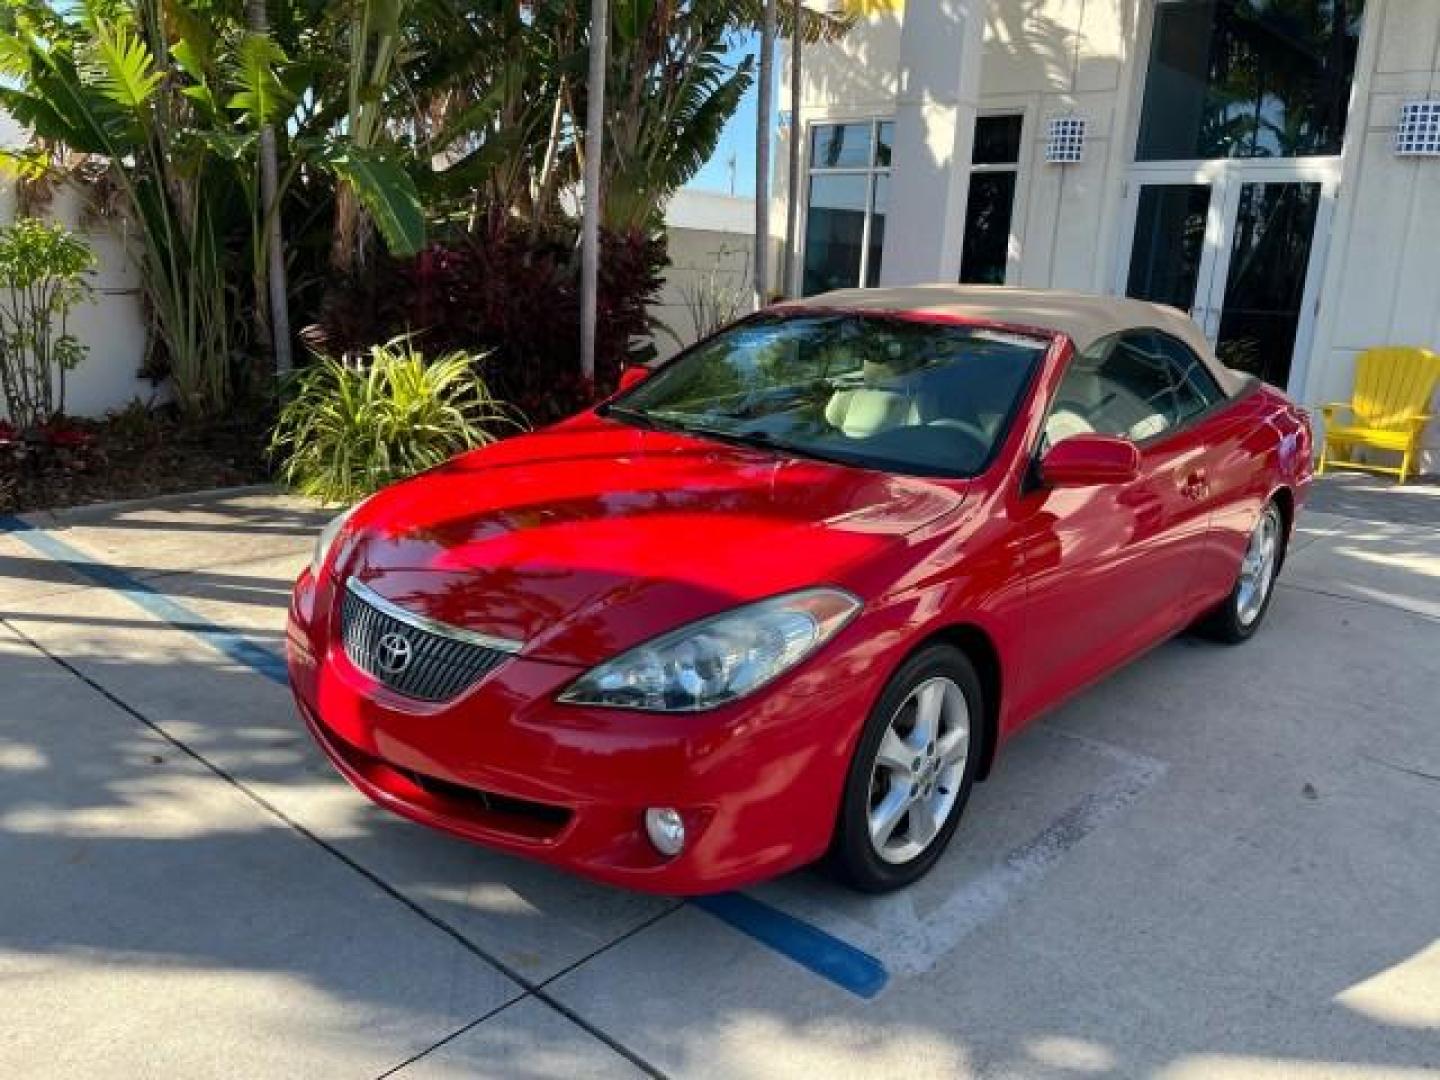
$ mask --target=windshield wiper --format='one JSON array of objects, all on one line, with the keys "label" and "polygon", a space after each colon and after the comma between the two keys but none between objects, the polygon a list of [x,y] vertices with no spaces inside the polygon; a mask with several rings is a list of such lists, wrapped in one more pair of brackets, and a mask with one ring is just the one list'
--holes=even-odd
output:
[{"label": "windshield wiper", "polygon": [[664,421],[671,430],[740,445],[755,446],[778,450],[790,450],[794,448],[764,431],[740,431],[681,420],[669,420]]},{"label": "windshield wiper", "polygon": [[740,431],[674,421],[674,430],[729,443],[767,450],[777,454],[816,460],[833,464],[848,465],[854,467],[857,463],[853,458],[781,439],[764,430]]},{"label": "windshield wiper", "polygon": [[785,441],[764,430],[740,431],[669,417],[658,417],[649,413],[617,405],[605,406],[605,413],[644,429],[676,432],[736,445],[767,450],[777,454],[788,455],[844,465],[856,466],[855,460],[849,457]]},{"label": "windshield wiper", "polygon": [[606,405],[603,410],[603,415],[611,416],[646,430],[659,430],[669,427],[645,412],[620,405]]}]

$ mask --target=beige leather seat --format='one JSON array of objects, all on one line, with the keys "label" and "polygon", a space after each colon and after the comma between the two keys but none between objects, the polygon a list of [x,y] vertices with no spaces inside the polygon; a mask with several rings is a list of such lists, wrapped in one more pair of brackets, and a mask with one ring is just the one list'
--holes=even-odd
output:
[{"label": "beige leather seat", "polygon": [[1045,445],[1052,446],[1066,438],[1076,435],[1094,433],[1095,427],[1075,409],[1060,405],[1047,418],[1044,431]]},{"label": "beige leather seat", "polygon": [[914,397],[905,387],[897,385],[897,374],[889,364],[866,360],[862,369],[863,385],[852,389],[836,390],[826,407],[825,416],[831,425],[850,437],[866,437],[901,427],[921,424],[920,410]]}]

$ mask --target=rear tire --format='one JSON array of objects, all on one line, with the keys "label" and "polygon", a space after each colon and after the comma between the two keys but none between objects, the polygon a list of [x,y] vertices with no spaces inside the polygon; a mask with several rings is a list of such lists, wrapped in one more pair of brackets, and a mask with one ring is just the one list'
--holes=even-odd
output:
[{"label": "rear tire", "polygon": [[1272,500],[1266,505],[1252,534],[1238,570],[1236,583],[1229,596],[1197,624],[1197,629],[1207,637],[1225,644],[1238,644],[1249,640],[1258,629],[1268,611],[1286,548],[1285,518],[1277,503]]},{"label": "rear tire", "polygon": [[907,660],[891,679],[872,710],[851,761],[835,835],[828,858],[830,871],[849,886],[867,893],[884,893],[907,886],[927,873],[939,859],[957,827],[985,752],[984,701],[979,677],[963,652],[948,645],[931,645]]}]

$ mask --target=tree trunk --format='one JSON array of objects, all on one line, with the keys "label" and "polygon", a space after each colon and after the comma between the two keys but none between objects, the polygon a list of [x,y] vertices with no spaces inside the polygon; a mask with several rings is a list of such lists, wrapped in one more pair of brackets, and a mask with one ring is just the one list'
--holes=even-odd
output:
[{"label": "tree trunk", "polygon": [[766,0],[762,25],[756,136],[755,237],[753,306],[756,311],[762,309],[768,300],[769,276],[769,206],[770,132],[773,107],[773,58],[776,30],[776,0]]},{"label": "tree trunk", "polygon": [[[288,374],[293,366],[283,232],[278,203],[278,159],[276,138],[273,126],[265,125],[259,134],[259,162],[261,197],[262,244],[266,253],[266,275],[268,290],[270,331],[277,377]],[[247,29],[252,33],[269,37],[266,0],[246,0]]]},{"label": "tree trunk", "polygon": [[800,199],[800,173],[802,125],[800,119],[802,86],[801,81],[802,44],[801,34],[802,0],[793,0],[793,19],[790,62],[790,118],[788,148],[785,245],[781,291],[787,296],[799,294],[795,282],[795,264],[797,253],[798,212]]},{"label": "tree trunk", "polygon": [[599,249],[599,227],[602,204],[600,187],[604,116],[604,100],[607,65],[606,57],[609,25],[607,0],[592,0],[589,51],[588,97],[585,139],[582,236],[581,319],[581,368],[583,377],[594,380],[596,366],[595,348],[596,344]]},{"label": "tree trunk", "polygon": [[335,191],[335,219],[331,247],[331,268],[340,279],[350,278],[364,262],[365,222],[360,202],[353,188],[349,183],[337,180]]}]

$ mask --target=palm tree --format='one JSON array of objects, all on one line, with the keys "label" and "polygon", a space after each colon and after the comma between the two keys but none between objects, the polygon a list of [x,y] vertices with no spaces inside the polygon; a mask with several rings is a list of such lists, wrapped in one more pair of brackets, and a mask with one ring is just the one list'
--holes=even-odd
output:
[{"label": "palm tree", "polygon": [[5,80],[0,82],[0,102],[46,146],[66,148],[106,177],[118,193],[122,211],[132,223],[153,338],[173,379],[178,404],[189,415],[209,415],[226,407],[246,303],[232,266],[236,246],[248,251],[259,300],[275,246],[273,228],[262,227],[303,165],[333,177],[364,206],[393,251],[417,251],[423,239],[423,218],[414,184],[403,170],[352,142],[342,124],[291,141],[291,160],[271,199],[260,194],[260,132],[285,129],[301,98],[286,81],[298,69],[271,38],[222,19],[203,20],[174,0],[87,0],[77,9],[60,9],[44,0],[10,0],[11,31],[0,34]]},{"label": "palm tree", "polygon": [[765,0],[761,34],[759,96],[757,109],[754,279],[754,309],[759,310],[766,305],[768,297],[770,240],[769,217],[771,122],[773,107],[773,76],[776,23],[776,0]]},{"label": "palm tree", "polygon": [[581,365],[583,378],[594,379],[599,253],[599,226],[602,210],[601,174],[609,25],[608,0],[592,0],[591,19],[589,34],[589,67],[585,159],[581,297]]},{"label": "palm tree", "polygon": [[[259,163],[261,196],[262,242],[267,251],[265,273],[269,304],[268,319],[277,377],[287,375],[293,367],[288,293],[279,197],[279,173],[275,131],[272,123],[264,123],[259,130]],[[246,0],[247,29],[253,35],[269,40],[269,24],[266,0]]]},{"label": "palm tree", "polygon": [[801,150],[801,126],[800,122],[802,83],[802,38],[792,27],[799,24],[803,0],[793,0],[790,64],[790,122],[787,149],[787,184],[785,242],[782,277],[782,293],[790,295],[794,278],[794,258],[797,240]]}]

